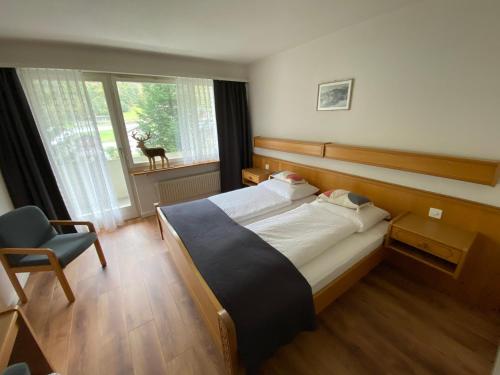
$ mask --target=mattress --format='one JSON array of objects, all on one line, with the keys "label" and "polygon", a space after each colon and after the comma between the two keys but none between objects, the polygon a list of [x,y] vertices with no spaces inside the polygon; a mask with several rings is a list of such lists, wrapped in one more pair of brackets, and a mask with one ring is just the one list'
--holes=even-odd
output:
[{"label": "mattress", "polygon": [[315,200],[316,196],[314,195],[304,199],[292,201],[268,189],[258,186],[253,186],[212,196],[208,198],[210,200],[225,212],[228,216],[241,225],[245,225],[263,218],[287,211],[300,205]]},{"label": "mattress", "polygon": [[366,232],[354,234],[333,246],[311,261],[298,269],[312,287],[312,292],[315,293],[319,291],[354,265],[368,255],[382,244],[389,225],[388,221],[382,221],[371,228]]}]

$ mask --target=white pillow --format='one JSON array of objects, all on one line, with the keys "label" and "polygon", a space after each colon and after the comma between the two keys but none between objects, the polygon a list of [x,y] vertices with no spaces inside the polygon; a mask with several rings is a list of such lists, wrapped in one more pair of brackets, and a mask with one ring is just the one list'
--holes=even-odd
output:
[{"label": "white pillow", "polygon": [[366,206],[359,210],[354,210],[334,204],[324,200],[317,199],[313,204],[319,205],[332,213],[343,217],[349,219],[356,224],[358,228],[357,232],[361,233],[366,231],[378,223],[385,219],[390,218],[389,212],[375,206]]},{"label": "white pillow", "polygon": [[303,177],[296,173],[288,171],[280,171],[273,173],[270,177],[270,178],[274,178],[278,180],[286,182],[290,184],[303,184],[308,182],[303,178]]},{"label": "white pillow", "polygon": [[319,195],[320,200],[321,199],[340,206],[352,209],[359,210],[367,206],[373,205],[369,198],[363,196],[346,190],[341,189],[332,190],[326,191]]},{"label": "white pillow", "polygon": [[314,186],[307,183],[299,184],[291,184],[280,180],[274,179],[269,179],[258,184],[259,187],[262,187],[274,192],[285,198],[293,201],[305,198],[314,194],[320,189]]}]

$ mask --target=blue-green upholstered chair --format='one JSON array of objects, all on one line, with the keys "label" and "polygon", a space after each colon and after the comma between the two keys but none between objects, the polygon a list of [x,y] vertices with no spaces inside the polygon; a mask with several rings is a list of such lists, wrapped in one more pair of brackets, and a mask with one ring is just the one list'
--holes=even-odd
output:
[{"label": "blue-green upholstered chair", "polygon": [[[15,274],[23,272],[54,271],[69,301],[73,302],[75,298],[63,271],[66,266],[93,244],[94,244],[102,266],[106,268],[106,261],[93,224],[87,221],[55,220],[49,220],[39,208],[34,206],[24,206],[0,216],[0,260],[22,303],[27,302],[27,298]],[[90,232],[65,234],[59,234],[52,225],[62,226],[69,225],[86,225]]]}]

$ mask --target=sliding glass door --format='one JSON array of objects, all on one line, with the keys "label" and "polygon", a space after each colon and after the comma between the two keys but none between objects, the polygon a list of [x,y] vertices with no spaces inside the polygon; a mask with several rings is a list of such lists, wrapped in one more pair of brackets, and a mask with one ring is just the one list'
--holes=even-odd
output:
[{"label": "sliding glass door", "polygon": [[[177,77],[152,77],[117,75],[106,73],[84,73],[74,70],[42,69],[27,69],[19,69],[20,77],[32,107],[62,193],[71,215],[80,219],[92,219],[101,223],[103,228],[115,228],[122,220],[139,216],[137,205],[138,200],[136,185],[131,183],[131,173],[152,168],[146,156],[161,152],[163,158],[168,157],[167,163],[156,168],[180,165],[190,165],[216,161],[218,157],[217,131],[214,106],[213,81],[208,79]],[[151,202],[151,196],[146,199]]]},{"label": "sliding glass door", "polygon": [[120,129],[118,124],[111,83],[109,77],[103,74],[95,74],[85,73],[85,83],[97,124],[101,143],[105,153],[108,175],[124,219],[130,219],[138,216],[138,212],[135,204],[135,200],[126,160],[122,144]]}]

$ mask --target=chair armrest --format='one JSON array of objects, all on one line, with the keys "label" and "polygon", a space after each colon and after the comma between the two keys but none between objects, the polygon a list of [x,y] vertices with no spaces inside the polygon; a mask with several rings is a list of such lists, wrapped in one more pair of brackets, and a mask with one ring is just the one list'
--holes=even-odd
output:
[{"label": "chair armrest", "polygon": [[9,255],[7,254],[15,255],[15,254],[19,255],[23,255],[38,254],[50,256],[55,256],[55,254],[53,250],[49,248],[0,248],[0,255]]},{"label": "chair armrest", "polygon": [[49,220],[49,222],[53,225],[72,226],[79,225],[83,225],[88,227],[90,232],[96,232],[95,228],[93,223],[89,221],[83,221],[63,220]]},{"label": "chair armrest", "polygon": [[[24,267],[10,266],[6,256],[11,255],[32,255],[34,254],[47,256],[49,263],[54,267],[60,266],[58,259],[55,253],[52,249],[48,248],[0,248],[0,261],[4,266],[6,270],[9,266],[10,268],[19,270]],[[29,268],[28,266],[24,268]]]}]

